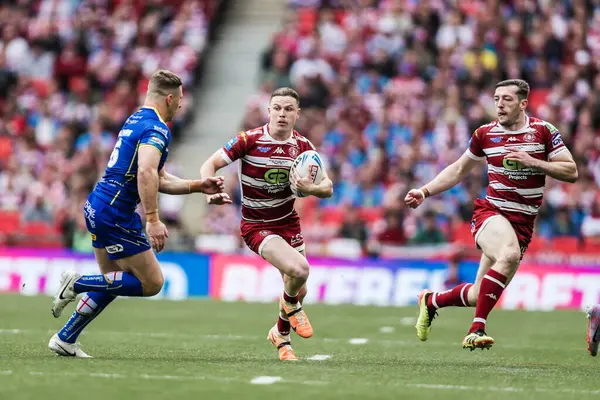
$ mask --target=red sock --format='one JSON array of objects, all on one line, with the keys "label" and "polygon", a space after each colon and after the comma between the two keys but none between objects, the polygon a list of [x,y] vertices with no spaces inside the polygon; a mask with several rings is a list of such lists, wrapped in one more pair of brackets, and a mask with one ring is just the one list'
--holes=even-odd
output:
[{"label": "red sock", "polygon": [[289,320],[284,320],[280,315],[278,318],[277,325],[277,329],[280,334],[284,336],[289,335],[290,333],[291,326]]},{"label": "red sock", "polygon": [[298,303],[299,299],[299,295],[293,296],[288,295],[284,290],[283,295],[283,297],[285,301],[289,303],[294,304]]},{"label": "red sock", "polygon": [[490,269],[484,277],[481,283],[476,306],[475,316],[469,333],[470,333],[480,330],[485,332],[486,326],[486,320],[489,314],[499,299],[506,285],[507,277],[494,270]]},{"label": "red sock", "polygon": [[450,306],[463,307],[469,307],[468,298],[468,292],[472,284],[468,283],[464,283],[453,288],[442,292],[435,292],[427,298],[427,307],[436,309]]}]

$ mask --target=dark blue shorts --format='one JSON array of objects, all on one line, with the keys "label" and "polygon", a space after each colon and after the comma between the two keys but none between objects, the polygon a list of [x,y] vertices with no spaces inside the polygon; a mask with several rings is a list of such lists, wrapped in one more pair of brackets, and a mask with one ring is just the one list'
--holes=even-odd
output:
[{"label": "dark blue shorts", "polygon": [[151,247],[143,231],[143,226],[140,217],[136,211],[126,213],[98,198],[92,193],[88,198],[84,206],[84,214],[88,231],[92,234],[92,243],[94,248],[104,248],[108,253],[109,259],[114,260],[120,259],[138,254],[151,248]]}]

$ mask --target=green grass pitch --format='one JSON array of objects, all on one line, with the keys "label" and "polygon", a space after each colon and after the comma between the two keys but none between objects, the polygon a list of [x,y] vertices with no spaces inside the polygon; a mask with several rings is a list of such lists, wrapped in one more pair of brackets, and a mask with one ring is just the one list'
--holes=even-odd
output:
[{"label": "green grass pitch", "polygon": [[[473,309],[444,309],[435,321],[429,342],[422,343],[416,338],[413,326],[417,308],[389,308],[307,305],[306,309],[315,330],[313,338],[303,339],[293,335],[292,342],[301,361],[294,363],[279,362],[274,347],[266,340],[268,329],[274,324],[277,311],[276,304],[223,303],[207,300],[193,300],[180,302],[121,299],[112,304],[80,337],[84,350],[96,358],[88,360],[57,357],[46,348],[48,338],[65,323],[67,315],[55,320],[50,313],[51,298],[0,295],[0,400],[81,398],[85,400],[128,399],[262,399],[436,399],[600,399],[600,360],[588,356],[585,339],[587,324],[584,313],[563,311],[542,313],[495,310],[489,320],[489,333],[498,341],[492,350],[470,352],[460,346],[472,317]],[[309,360],[316,355],[329,355],[328,359],[319,361]],[[265,377],[267,384],[251,383],[260,376]]]}]

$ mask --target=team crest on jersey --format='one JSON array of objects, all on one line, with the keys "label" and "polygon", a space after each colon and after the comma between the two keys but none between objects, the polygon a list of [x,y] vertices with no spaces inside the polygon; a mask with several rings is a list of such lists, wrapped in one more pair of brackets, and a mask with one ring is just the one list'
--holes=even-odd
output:
[{"label": "team crest on jersey", "polygon": [[490,139],[493,143],[500,143],[503,139],[503,137],[499,136],[501,137],[494,137]]},{"label": "team crest on jersey", "polygon": [[296,147],[290,147],[288,151],[290,156],[293,158],[296,158],[298,156],[299,152],[298,148]]},{"label": "team crest on jersey", "polygon": [[532,142],[535,141],[535,135],[532,133],[528,133],[524,135],[524,140],[528,142]]}]

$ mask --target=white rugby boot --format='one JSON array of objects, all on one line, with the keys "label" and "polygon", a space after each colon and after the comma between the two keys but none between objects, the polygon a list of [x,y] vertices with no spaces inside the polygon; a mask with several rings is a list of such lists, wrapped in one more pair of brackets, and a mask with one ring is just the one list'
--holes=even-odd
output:
[{"label": "white rugby boot", "polygon": [[73,270],[62,272],[60,286],[54,298],[52,308],[52,313],[55,318],[59,318],[64,309],[70,302],[74,301],[77,295],[74,290],[74,283],[82,276]]},{"label": "white rugby boot", "polygon": [[79,344],[75,343],[71,344],[63,341],[59,338],[58,333],[53,335],[48,344],[49,349],[53,351],[57,354],[61,356],[81,358],[93,358],[84,352],[81,348]]}]

